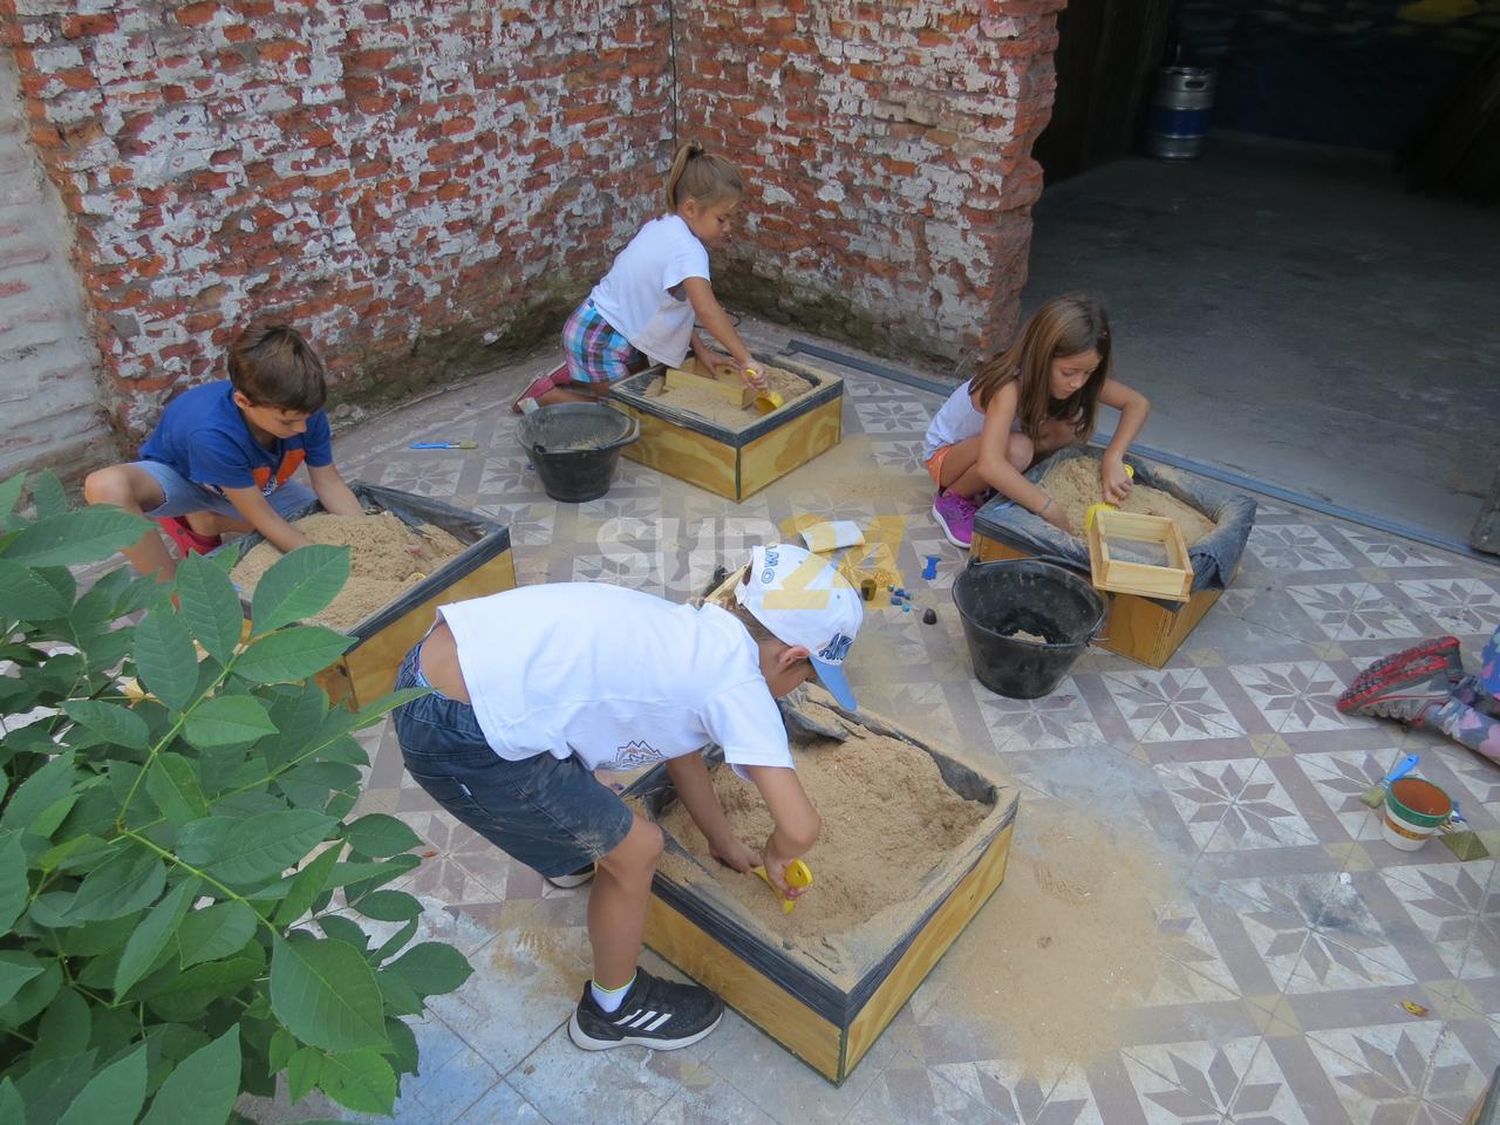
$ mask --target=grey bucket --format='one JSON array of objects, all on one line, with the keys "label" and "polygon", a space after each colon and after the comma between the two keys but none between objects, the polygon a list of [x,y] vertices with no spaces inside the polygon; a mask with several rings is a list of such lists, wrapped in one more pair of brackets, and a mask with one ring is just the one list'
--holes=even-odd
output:
[{"label": "grey bucket", "polygon": [[558,501],[576,503],[595,499],[608,493],[622,448],[639,438],[640,422],[600,403],[563,403],[541,407],[520,417],[517,434],[537,470],[547,495]]},{"label": "grey bucket", "polygon": [[[1107,614],[1107,603],[1089,583],[1070,570],[1037,558],[1021,558],[980,563],[972,562],[954,579],[951,594],[958,611],[976,677],[985,688],[1007,697],[1027,699],[1048,695],[1099,633]],[[1030,642],[1013,636],[1020,630],[1045,638],[1043,643]]]},{"label": "grey bucket", "polygon": [[1156,86],[1151,99],[1145,146],[1149,154],[1162,159],[1177,160],[1193,159],[1200,155],[1209,126],[1214,99],[1215,81],[1212,69],[1204,67],[1169,66],[1160,69]]}]

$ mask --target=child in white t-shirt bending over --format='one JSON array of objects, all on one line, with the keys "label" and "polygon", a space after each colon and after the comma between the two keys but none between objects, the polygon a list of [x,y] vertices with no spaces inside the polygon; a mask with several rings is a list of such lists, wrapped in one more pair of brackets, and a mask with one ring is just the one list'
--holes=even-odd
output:
[{"label": "child in white t-shirt bending over", "polygon": [[[706,1036],[722,1018],[722,1002],[707,989],[656,979],[638,966],[653,871],[663,849],[663,833],[593,776],[595,768],[626,769],[663,761],[679,797],[721,862],[742,873],[760,864],[783,896],[801,893],[786,884],[785,868],[816,841],[821,821],[799,782],[776,701],[815,675],[848,710],[856,707],[841,665],[863,618],[859,596],[829,564],[796,546],[757,546],[733,607],[676,605],[642,592],[600,584],[535,585],[441,607],[434,630],[407,654],[397,678],[398,687],[430,686],[433,692],[396,708],[395,725],[408,773],[454,817],[558,885],[575,886],[594,874],[587,915],[594,970],[570,1021],[570,1037],[583,1049],[600,1050],[631,1043],[664,1050],[686,1046]],[[758,848],[733,835],[699,751],[709,743],[719,744],[730,767],[761,790],[775,828]]]},{"label": "child in white t-shirt bending over", "polygon": [[528,399],[542,406],[569,401],[590,401],[607,394],[610,385],[655,362],[680,367],[690,349],[707,371],[717,370],[727,361],[710,350],[694,326],[697,321],[722,345],[746,382],[760,389],[765,384],[748,350],[711,289],[707,248],[726,237],[731,216],[743,196],[742,179],[733,165],[691,141],[679,147],[666,183],[666,213],[647,222],[616,258],[611,268],[570,317],[562,331],[566,365],[530,383],[511,407],[519,413]]}]

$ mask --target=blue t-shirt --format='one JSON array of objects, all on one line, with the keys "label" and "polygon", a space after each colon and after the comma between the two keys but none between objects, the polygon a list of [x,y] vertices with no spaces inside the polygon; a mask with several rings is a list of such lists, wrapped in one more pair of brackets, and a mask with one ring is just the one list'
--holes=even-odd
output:
[{"label": "blue t-shirt", "polygon": [[305,434],[275,441],[268,449],[257,441],[238,406],[234,403],[232,382],[225,380],[190,388],[169,402],[155,430],[141,447],[141,458],[164,463],[191,482],[216,489],[256,487],[269,496],[304,463],[317,468],[332,464],[331,433],[325,410],[320,409],[308,416]]}]

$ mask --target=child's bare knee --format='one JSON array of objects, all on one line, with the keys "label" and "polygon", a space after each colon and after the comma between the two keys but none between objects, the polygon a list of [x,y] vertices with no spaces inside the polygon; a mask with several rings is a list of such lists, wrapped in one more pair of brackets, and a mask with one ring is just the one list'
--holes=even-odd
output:
[{"label": "child's bare knee", "polygon": [[120,466],[111,466],[88,473],[83,486],[83,496],[87,504],[114,504],[122,507],[129,506],[131,498],[131,491],[128,478]]},{"label": "child's bare knee", "polygon": [[619,844],[599,860],[599,864],[618,873],[624,873],[654,870],[664,848],[664,839],[661,828],[638,815],[634,819],[631,829]]}]

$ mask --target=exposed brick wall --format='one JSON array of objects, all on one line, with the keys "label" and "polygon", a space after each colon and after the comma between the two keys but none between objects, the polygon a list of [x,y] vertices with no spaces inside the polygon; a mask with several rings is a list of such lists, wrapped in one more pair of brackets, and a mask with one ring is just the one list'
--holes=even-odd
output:
[{"label": "exposed brick wall", "polygon": [[74,220],[76,266],[90,297],[111,412],[128,431],[140,433],[174,385],[219,376],[223,346],[244,317],[266,309],[286,312],[317,341],[346,388],[399,387],[420,371],[437,379],[485,362],[480,340],[491,329],[554,334],[560,305],[598,277],[611,255],[658,204],[660,176],[671,150],[670,19],[666,1],[560,0],[504,5],[461,0],[207,0],[186,4],[152,0],[0,0],[4,35],[15,54],[34,141]]},{"label": "exposed brick wall", "polygon": [[1056,12],[1065,0],[818,0],[676,0],[679,129],[738,162],[752,182],[734,258],[743,269],[716,272],[716,287],[777,317],[856,339],[878,350],[906,349],[955,356],[967,348],[1004,342],[1014,332],[1019,294],[1026,278],[1031,206],[1041,191],[1041,172],[1028,153],[1051,113]]},{"label": "exposed brick wall", "polygon": [[752,184],[739,244],[716,265],[716,286],[731,299],[883,349],[951,354],[1012,332],[1040,176],[1028,153],[1050,110],[1055,11],[1064,0],[654,0],[513,0],[511,7],[469,0],[135,0],[0,0],[0,31],[14,52],[31,138],[73,221],[73,252],[103,362],[106,405],[123,430],[139,436],[175,388],[221,375],[223,347],[247,316],[272,310],[292,317],[322,347],[345,395],[391,393],[491,363],[485,339],[555,338],[563,312],[657,206],[677,127],[737,160]]}]

